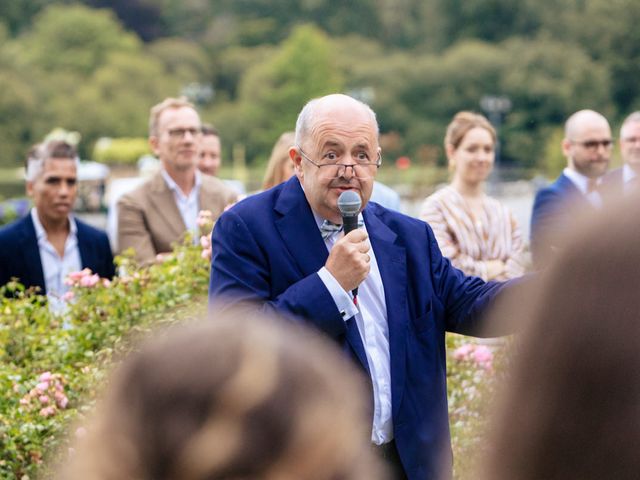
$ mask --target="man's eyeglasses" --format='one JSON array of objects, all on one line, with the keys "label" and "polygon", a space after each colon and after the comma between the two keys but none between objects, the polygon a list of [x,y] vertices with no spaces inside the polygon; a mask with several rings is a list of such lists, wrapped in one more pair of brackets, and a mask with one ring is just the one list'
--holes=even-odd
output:
[{"label": "man's eyeglasses", "polygon": [[588,150],[597,150],[598,147],[601,146],[605,149],[612,149],[614,140],[612,139],[605,139],[603,140],[596,140],[576,141],[570,140],[570,142],[574,144],[579,145]]},{"label": "man's eyeglasses", "polygon": [[343,159],[339,156],[334,154],[321,162],[315,162],[297,145],[298,150],[303,158],[331,177],[336,178],[346,175],[347,168],[351,168],[352,175],[360,179],[367,179],[373,177],[375,170],[381,166],[382,160],[380,152],[377,152],[376,160],[373,162],[367,154],[363,153],[361,157],[356,157],[356,163],[349,164],[339,163]]},{"label": "man's eyeglasses", "polygon": [[622,139],[623,142],[628,143],[636,143],[640,142],[640,137],[635,137],[635,136],[633,137],[627,137]]},{"label": "man's eyeglasses", "polygon": [[201,134],[201,129],[192,127],[193,128],[179,128],[169,129],[168,132],[169,136],[174,139],[181,139],[185,137],[188,132],[193,138]]}]

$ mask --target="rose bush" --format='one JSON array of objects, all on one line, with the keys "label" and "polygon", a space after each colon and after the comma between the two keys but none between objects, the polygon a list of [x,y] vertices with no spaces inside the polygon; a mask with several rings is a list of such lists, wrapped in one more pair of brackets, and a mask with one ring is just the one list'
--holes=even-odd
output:
[{"label": "rose bush", "polygon": [[[194,246],[190,238],[150,266],[139,267],[128,254],[117,258],[119,276],[110,281],[99,278],[89,270],[73,273],[67,280],[72,289],[67,296],[68,307],[63,313],[56,313],[47,308],[46,298],[15,283],[0,288],[0,478],[11,480],[47,477],[48,462],[44,460],[54,452],[65,456],[69,424],[89,412],[97,395],[105,386],[107,372],[115,357],[126,354],[135,344],[134,340],[161,323],[171,322],[202,314],[206,308],[206,295],[209,278],[209,257],[210,243]],[[468,344],[469,338],[448,335],[449,398],[456,473],[465,472],[471,454],[480,443],[484,420],[482,407],[484,398],[492,392],[496,370],[501,354],[482,345]],[[206,214],[200,217],[202,233],[210,232],[212,221]],[[11,299],[4,294],[12,289]]]}]

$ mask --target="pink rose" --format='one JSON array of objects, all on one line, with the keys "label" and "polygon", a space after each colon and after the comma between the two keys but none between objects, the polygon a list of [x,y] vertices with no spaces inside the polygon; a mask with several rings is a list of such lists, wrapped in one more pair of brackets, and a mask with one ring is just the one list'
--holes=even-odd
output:
[{"label": "pink rose", "polygon": [[478,345],[473,353],[473,358],[476,363],[480,364],[484,364],[492,362],[493,358],[493,354],[489,348],[483,345]]},{"label": "pink rose", "polygon": [[103,288],[104,287],[106,287],[107,288],[111,286],[111,282],[110,280],[105,278],[106,279],[102,279]]},{"label": "pink rose", "polygon": [[50,371],[45,371],[47,372],[43,372],[39,377],[39,381],[42,382],[49,382],[53,377],[53,376]]},{"label": "pink rose", "polygon": [[64,409],[67,407],[68,403],[68,398],[63,394],[59,392],[56,392],[54,396],[56,400],[56,404],[57,404],[59,408]]},{"label": "pink rose", "polygon": [[92,275],[84,276],[80,281],[80,286],[85,287],[94,287],[100,280],[99,275],[96,274]]},{"label": "pink rose", "polygon": [[44,417],[48,417],[54,415],[56,412],[56,410],[54,406],[47,406],[49,407],[45,407],[40,410],[39,414]]},{"label": "pink rose", "polygon": [[46,395],[40,395],[39,398],[40,403],[44,405],[48,404],[50,401],[49,397]]},{"label": "pink rose", "polygon": [[49,387],[49,383],[47,382],[41,382],[36,385],[35,390],[38,393],[43,393],[47,391]]},{"label": "pink rose", "polygon": [[70,301],[74,298],[75,294],[73,291],[67,291],[62,297],[64,301]]},{"label": "pink rose", "polygon": [[474,349],[474,345],[470,344],[464,344],[456,349],[453,354],[453,358],[456,360],[462,360],[466,359],[473,350]]}]

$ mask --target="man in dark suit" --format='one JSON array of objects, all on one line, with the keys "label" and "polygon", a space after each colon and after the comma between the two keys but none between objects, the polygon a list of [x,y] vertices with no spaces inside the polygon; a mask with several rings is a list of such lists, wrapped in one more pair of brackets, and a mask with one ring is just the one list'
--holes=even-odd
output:
[{"label": "man in dark suit", "polygon": [[554,183],[538,191],[535,198],[531,219],[531,236],[530,240],[533,259],[536,266],[540,267],[547,263],[558,246],[558,237],[571,229],[577,212],[601,208],[604,202],[599,189],[609,164],[613,142],[610,126],[605,117],[593,110],[582,110],[571,115],[565,124],[565,134],[562,144],[562,150],[567,160],[567,166]]},{"label": "man in dark suit", "polygon": [[619,143],[621,156],[623,161],[623,166],[610,172],[605,176],[604,180],[608,193],[628,195],[636,191],[640,190],[640,111],[636,111],[627,116],[623,122],[620,131]]},{"label": "man in dark suit", "polygon": [[103,277],[112,278],[115,270],[112,254],[106,234],[75,218],[72,213],[77,191],[77,155],[74,147],[63,141],[54,140],[36,146],[30,153],[26,163],[26,189],[34,204],[30,214],[0,229],[0,285],[4,285],[14,276],[26,287],[38,287],[53,300],[62,298],[68,287],[63,283],[69,273],[87,268]]},{"label": "man in dark suit", "polygon": [[[368,202],[381,160],[376,116],[368,106],[346,95],[331,95],[310,101],[301,111],[296,127],[296,145],[289,150],[297,174],[285,183],[242,201],[221,216],[214,228],[210,301],[217,309],[226,302],[255,301],[259,307],[310,323],[340,344],[371,379],[373,411],[372,443],[394,470],[395,478],[425,479],[444,478],[451,474],[444,332],[478,333],[483,313],[503,285],[465,276],[442,257],[432,231],[426,223]],[[336,233],[342,220],[336,201],[344,190],[353,190],[361,196],[363,226],[346,234]],[[356,301],[352,291],[359,288]]]}]

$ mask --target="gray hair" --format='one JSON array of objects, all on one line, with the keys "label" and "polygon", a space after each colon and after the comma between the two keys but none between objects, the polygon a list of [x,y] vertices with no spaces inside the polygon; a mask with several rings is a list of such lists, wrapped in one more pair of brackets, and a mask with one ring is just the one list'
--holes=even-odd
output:
[{"label": "gray hair", "polygon": [[358,106],[370,116],[372,122],[375,126],[376,134],[380,132],[375,112],[371,108],[370,106],[363,102],[347,95],[341,94],[334,94],[316,98],[308,101],[299,114],[296,122],[295,135],[295,141],[296,145],[300,146],[309,134],[316,116],[319,109],[325,102],[328,98],[338,98],[342,97],[344,100],[352,103],[356,106]]},{"label": "gray hair", "polygon": [[77,169],[79,165],[79,159],[76,148],[71,144],[62,140],[49,140],[32,146],[27,155],[25,163],[25,177],[26,181],[31,182],[35,181],[42,173],[46,160],[53,158],[66,159],[74,160]]},{"label": "gray hair", "polygon": [[627,125],[632,123],[636,123],[640,122],[640,111],[634,111],[625,118],[621,126],[620,130],[622,130]]}]

